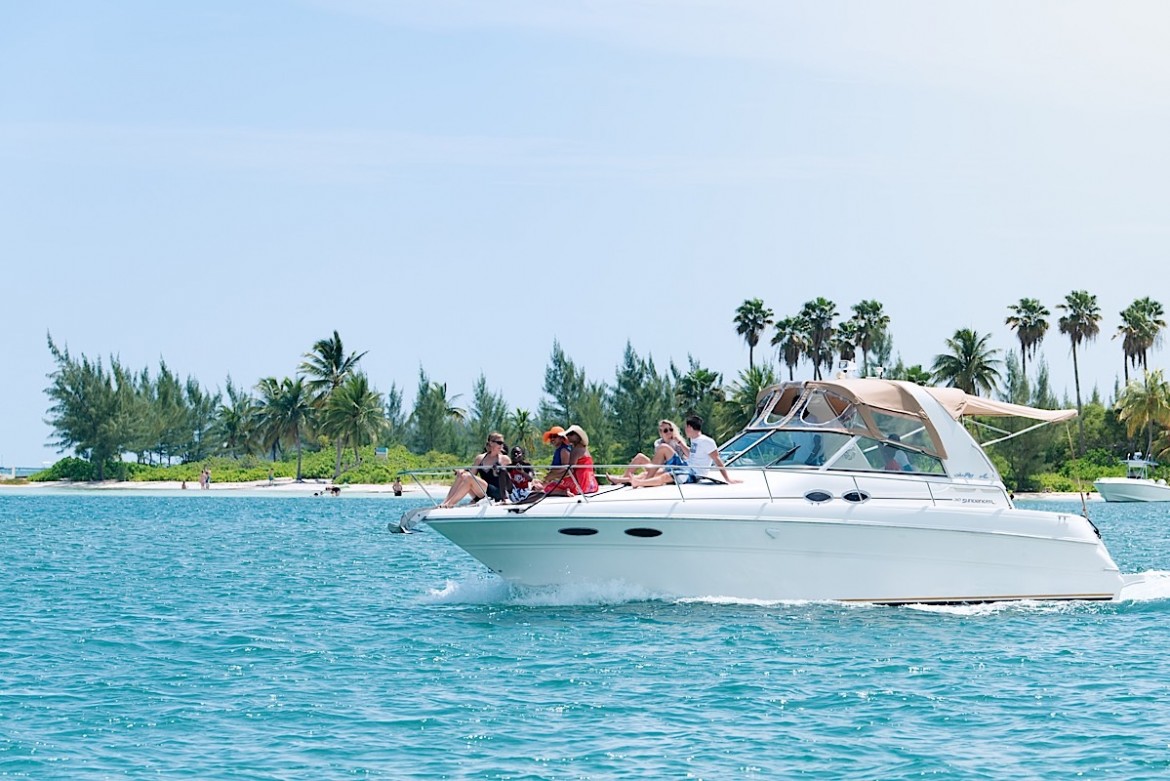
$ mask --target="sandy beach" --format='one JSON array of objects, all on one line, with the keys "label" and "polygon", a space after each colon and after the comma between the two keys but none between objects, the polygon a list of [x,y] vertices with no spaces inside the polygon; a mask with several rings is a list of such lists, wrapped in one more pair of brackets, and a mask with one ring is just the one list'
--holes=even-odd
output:
[{"label": "sandy beach", "polygon": [[[208,489],[200,489],[196,482],[188,482],[185,489],[180,481],[115,481],[89,482],[57,481],[34,483],[0,481],[0,491],[41,492],[129,492],[190,494],[194,495],[227,494],[282,496],[311,496],[324,494],[335,486],[327,481],[306,480],[298,483],[293,478],[278,478],[273,481],[263,480],[247,482],[213,482]],[[395,498],[391,484],[343,484],[337,486],[340,496],[380,496]],[[403,482],[402,498],[427,498],[427,494],[441,498],[447,493],[448,485],[426,485],[426,490],[418,484]]]},{"label": "sandy beach", "polygon": [[[291,478],[278,478],[273,481],[263,480],[248,482],[213,482],[209,489],[200,489],[197,483],[188,482],[186,490],[179,481],[121,481],[81,482],[61,481],[38,483],[23,483],[0,480],[0,492],[9,491],[35,492],[42,491],[134,492],[185,493],[193,494],[226,493],[245,495],[294,496],[309,496],[320,495],[333,486],[330,482],[322,480],[307,480],[299,483]],[[344,484],[338,486],[340,496],[379,496],[395,498],[390,484]],[[428,484],[424,487],[414,483],[403,483],[403,498],[427,498],[428,494],[440,500],[449,489],[446,485]],[[1043,493],[1018,493],[1014,495],[1016,501],[1080,501],[1082,494],[1075,492],[1047,492]],[[1097,492],[1084,494],[1087,502],[1103,501]]]}]

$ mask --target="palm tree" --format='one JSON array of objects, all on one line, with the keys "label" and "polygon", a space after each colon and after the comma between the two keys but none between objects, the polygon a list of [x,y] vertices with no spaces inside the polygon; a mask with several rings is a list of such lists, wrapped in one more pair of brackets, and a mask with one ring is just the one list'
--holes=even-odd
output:
[{"label": "palm tree", "polygon": [[833,348],[838,354],[842,362],[854,362],[856,355],[857,329],[856,321],[849,319],[838,324],[834,336],[832,344]]},{"label": "palm tree", "polygon": [[243,389],[236,387],[229,376],[226,383],[226,391],[227,401],[220,405],[216,419],[215,432],[220,440],[224,451],[235,458],[251,453],[256,432],[255,428],[257,408],[255,399]]},{"label": "palm tree", "polygon": [[[355,465],[361,465],[359,447],[374,442],[383,430],[386,422],[381,394],[370,388],[368,378],[361,372],[352,374],[330,394],[325,407],[322,412],[321,429],[339,444],[348,444],[354,449]],[[334,474],[334,481],[341,475],[338,467]]]},{"label": "palm tree", "polygon": [[1170,382],[1166,381],[1161,370],[1145,373],[1143,382],[1130,382],[1117,400],[1118,418],[1127,425],[1127,434],[1132,439],[1138,431],[1145,429],[1147,436],[1146,454],[1151,453],[1153,446],[1153,434],[1155,425],[1163,427],[1170,426]]},{"label": "palm tree", "polygon": [[781,361],[789,369],[789,381],[794,380],[794,370],[810,346],[807,339],[808,327],[801,318],[797,316],[782,319],[775,324],[775,334],[771,340],[771,344],[777,348]]},{"label": "palm tree", "polygon": [[686,374],[680,375],[676,367],[671,363],[671,373],[674,379],[674,400],[681,417],[696,414],[714,423],[714,413],[717,407],[724,399],[721,374],[703,367],[688,354],[689,369]]},{"label": "palm tree", "polygon": [[920,365],[916,364],[906,369],[902,378],[906,381],[925,386],[931,382],[932,378],[932,374]]},{"label": "palm tree", "polygon": [[881,303],[875,300],[864,300],[851,307],[854,313],[851,319],[856,323],[856,344],[862,352],[862,369],[861,376],[869,376],[868,356],[876,340],[885,334],[888,328],[890,320],[889,316],[885,314]]},{"label": "palm tree", "polygon": [[[298,368],[298,373],[309,378],[307,385],[308,389],[313,396],[313,404],[319,410],[324,409],[330,397],[355,371],[358,363],[367,352],[358,353],[352,352],[347,356],[338,332],[334,329],[332,338],[317,340],[310,352],[303,355],[304,360]],[[334,480],[340,473],[342,443],[335,440],[335,465]]]},{"label": "palm tree", "polygon": [[1001,377],[997,367],[1002,362],[994,356],[1000,351],[988,347],[987,343],[991,334],[981,336],[972,329],[959,329],[945,344],[952,352],[936,355],[932,368],[933,376],[936,382],[959,388],[972,395],[979,395],[980,391],[991,393],[996,387]]},{"label": "palm tree", "polygon": [[447,444],[451,421],[463,421],[467,416],[466,409],[454,405],[459,396],[447,397],[447,387],[446,383],[430,382],[420,370],[420,386],[410,418],[415,447],[418,452],[429,452]]},{"label": "palm tree", "polygon": [[509,441],[524,448],[525,452],[531,457],[534,451],[538,429],[530,411],[519,407],[507,415],[507,421],[509,432]]},{"label": "palm tree", "polygon": [[772,324],[774,314],[772,310],[766,307],[760,298],[746,300],[737,308],[734,320],[737,334],[742,335],[749,348],[749,368],[754,367],[754,348],[758,344],[759,338],[768,325]]},{"label": "palm tree", "polygon": [[1012,314],[1005,319],[1005,324],[1015,330],[1021,347],[1021,374],[1026,377],[1026,361],[1029,356],[1033,355],[1047,332],[1049,325],[1047,318],[1051,313],[1039,300],[1032,298],[1022,298],[1019,302],[1008,307]]},{"label": "palm tree", "polygon": [[[1074,368],[1074,380],[1078,413],[1082,411],[1082,405],[1077,348],[1079,344],[1092,342],[1099,333],[1099,325],[1101,314],[1095,296],[1082,289],[1068,293],[1063,303],[1057,305],[1058,309],[1064,310],[1068,313],[1061,317],[1058,322],[1060,332],[1070,338]],[[1078,414],[1078,430],[1079,452],[1084,453],[1084,429],[1083,416]]]},{"label": "palm tree", "polygon": [[295,444],[297,453],[296,481],[302,481],[302,436],[305,429],[312,421],[315,408],[309,391],[302,378],[277,380],[273,376],[261,380],[257,387],[261,395],[260,412],[266,447],[272,446],[274,454],[278,446],[289,443]]},{"label": "palm tree", "polygon": [[306,386],[314,395],[327,394],[341,385],[356,369],[358,363],[367,352],[358,353],[352,352],[346,356],[338,331],[334,330],[332,338],[318,340],[309,353],[303,355],[304,360],[298,368],[298,373],[310,378]]},{"label": "palm tree", "polygon": [[813,363],[814,371],[814,379],[822,379],[821,366],[832,364],[832,342],[834,333],[833,322],[838,315],[835,303],[823,297],[819,297],[804,304],[798,317],[805,323],[807,337],[809,344],[808,353]]},{"label": "palm tree", "polygon": [[1148,351],[1161,341],[1160,331],[1166,327],[1162,305],[1148,297],[1136,300],[1120,314],[1123,322],[1114,337],[1123,336],[1124,372],[1125,382],[1129,381],[1128,370],[1131,362],[1136,369],[1140,366],[1143,370],[1148,370]]}]

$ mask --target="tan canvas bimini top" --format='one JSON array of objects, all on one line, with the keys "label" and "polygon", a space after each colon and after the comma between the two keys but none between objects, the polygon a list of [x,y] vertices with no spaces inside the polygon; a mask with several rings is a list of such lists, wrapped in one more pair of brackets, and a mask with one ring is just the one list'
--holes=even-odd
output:
[{"label": "tan canvas bimini top", "polygon": [[[954,419],[975,415],[1002,417],[1020,417],[1048,422],[1061,422],[1077,416],[1077,409],[1047,410],[988,399],[968,394],[959,388],[941,387],[924,387],[923,389],[939,402]],[[889,380],[848,378],[828,381],[810,381],[806,385],[831,390],[860,404],[897,413],[916,415],[923,413],[921,407],[909,390],[911,383]]]}]

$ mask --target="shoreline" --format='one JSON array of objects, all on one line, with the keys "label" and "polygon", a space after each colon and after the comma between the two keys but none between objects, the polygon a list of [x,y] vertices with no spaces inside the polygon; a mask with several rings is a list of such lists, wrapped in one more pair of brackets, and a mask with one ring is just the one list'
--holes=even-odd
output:
[{"label": "shoreline", "polygon": [[11,481],[0,481],[0,495],[6,492],[47,493],[164,493],[182,495],[234,494],[309,497],[325,495],[326,489],[339,488],[339,496],[378,496],[390,498],[428,498],[428,494],[442,498],[448,490],[448,485],[404,483],[401,497],[395,497],[391,484],[335,484],[324,480],[306,480],[298,483],[292,478],[278,478],[271,482],[267,479],[245,482],[213,482],[208,489],[202,489],[192,481],[184,488],[181,481],[116,481],[86,482],[60,481],[15,483]]},{"label": "shoreline", "polygon": [[[5,492],[50,493],[88,492],[93,493],[123,492],[128,493],[171,493],[185,495],[223,494],[289,496],[318,496],[334,486],[329,480],[308,480],[298,483],[292,478],[278,478],[270,483],[267,479],[247,482],[213,482],[208,489],[200,489],[197,484],[189,484],[184,490],[180,481],[118,481],[86,482],[58,481],[35,483],[16,483],[0,480],[0,496]],[[392,498],[443,498],[450,485],[404,483],[402,497],[395,497],[390,484],[339,484],[340,496],[376,496]],[[1079,501],[1083,494],[1076,492],[1022,493],[1014,494],[1014,501]],[[1103,501],[1097,492],[1084,493],[1086,502]]]}]

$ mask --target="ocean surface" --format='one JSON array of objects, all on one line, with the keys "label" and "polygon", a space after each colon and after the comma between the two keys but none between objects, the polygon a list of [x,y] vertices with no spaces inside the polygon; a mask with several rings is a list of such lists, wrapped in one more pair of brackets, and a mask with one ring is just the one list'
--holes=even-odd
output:
[{"label": "ocean surface", "polygon": [[[1170,773],[1170,505],[1088,505],[1122,571],[1149,575],[1113,604],[1021,604],[941,608],[650,600],[618,590],[513,591],[436,533],[390,534],[386,525],[419,502],[409,499],[59,493],[0,491],[0,778],[57,779],[711,779],[766,778],[869,779],[1166,779]],[[1079,512],[1079,502],[1030,504]]]}]

